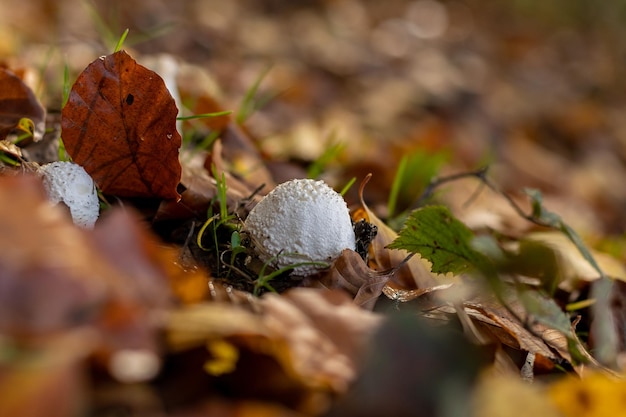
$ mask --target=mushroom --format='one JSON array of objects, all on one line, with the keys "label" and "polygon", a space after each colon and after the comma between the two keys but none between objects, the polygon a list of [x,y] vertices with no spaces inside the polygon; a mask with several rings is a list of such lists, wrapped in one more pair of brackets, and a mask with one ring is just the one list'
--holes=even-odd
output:
[{"label": "mushroom", "polygon": [[295,179],[279,185],[261,200],[250,212],[244,223],[243,229],[251,238],[254,249],[261,261],[270,263],[274,267],[281,268],[303,262],[316,264],[301,265],[294,267],[292,273],[301,276],[311,275],[325,268],[347,248],[355,250],[355,236],[348,208],[342,196],[322,181],[307,179]]},{"label": "mushroom", "polygon": [[81,166],[71,162],[53,162],[42,166],[38,169],[43,177],[43,182],[50,201],[55,204],[62,202],[69,208],[74,223],[78,226],[89,229],[92,229],[99,215],[99,203],[96,188],[93,180],[89,174]]}]

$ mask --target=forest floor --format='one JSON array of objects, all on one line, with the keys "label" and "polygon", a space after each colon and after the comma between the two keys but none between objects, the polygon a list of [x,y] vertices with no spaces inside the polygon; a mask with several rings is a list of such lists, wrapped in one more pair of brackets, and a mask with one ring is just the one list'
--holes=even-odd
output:
[{"label": "forest floor", "polygon": [[[415,0],[255,1],[100,1],[4,0],[0,16],[0,365],[0,416],[341,416],[577,416],[602,416],[626,414],[626,238],[626,136],[624,68],[626,7],[619,2],[596,5],[570,0],[509,2]],[[355,229],[357,245],[335,255],[329,264],[306,278],[263,257],[245,222],[250,212],[276,185],[298,178],[322,179],[345,198]],[[96,227],[80,227],[68,208],[52,204],[45,187],[47,163],[70,161],[84,168],[98,187]],[[321,239],[330,229],[321,215],[309,240]],[[275,211],[308,214],[313,211],[301,204]],[[291,226],[279,230],[286,236],[298,228]]]}]

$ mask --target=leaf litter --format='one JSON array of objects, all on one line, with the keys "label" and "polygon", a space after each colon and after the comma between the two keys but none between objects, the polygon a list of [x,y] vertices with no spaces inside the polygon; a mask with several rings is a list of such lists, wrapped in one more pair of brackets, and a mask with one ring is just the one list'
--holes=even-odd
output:
[{"label": "leaf litter", "polygon": [[[462,104],[451,98],[466,81],[454,70],[453,48],[424,46],[421,71],[414,76],[413,93],[452,100],[429,103],[433,114],[403,117],[401,87],[384,78],[362,78],[365,55],[336,53],[348,50],[316,25],[319,15],[283,12],[286,19],[308,23],[306,60],[327,70],[325,76],[279,62],[277,71],[299,87],[282,94],[267,94],[274,100],[247,116],[244,124],[228,115],[195,119],[193,115],[221,112],[233,104],[209,85],[210,72],[186,63],[164,77],[136,63],[129,52],[115,52],[81,68],[60,117],[62,141],[70,158],[91,173],[100,191],[102,216],[93,232],[75,229],[62,206],[50,206],[33,171],[29,149],[36,144],[56,151],[58,137],[42,136],[45,116],[51,133],[56,130],[29,88],[12,78],[23,104],[17,113],[12,110],[10,88],[0,92],[0,114],[9,115],[3,131],[19,149],[3,145],[0,226],[3,231],[0,339],[0,415],[72,415],[84,407],[98,415],[118,403],[135,415],[269,414],[274,415],[463,415],[471,407],[476,415],[503,415],[524,409],[549,415],[605,415],[604,392],[620,393],[623,368],[623,254],[602,238],[620,216],[611,213],[623,197],[597,169],[605,165],[616,178],[624,171],[599,150],[592,152],[597,159],[583,159],[588,176],[580,174],[548,147],[564,149],[553,137],[542,143],[547,123],[582,156],[587,149],[578,135],[596,135],[605,122],[595,102],[575,97],[571,108],[537,96],[524,79],[510,81],[511,91],[495,82],[485,114],[468,116]],[[359,190],[347,190],[354,223],[361,225],[361,247],[345,250],[326,272],[302,279],[259,263],[239,231],[248,211],[278,182],[310,172],[341,188],[351,176],[363,182]],[[293,120],[317,106],[339,116],[351,130],[347,142],[333,151],[335,162],[317,146],[305,146],[329,136],[309,121],[291,127]],[[415,178],[398,178],[404,189],[391,191],[394,171],[407,151],[437,154],[443,181],[413,185]],[[224,61],[210,67],[225,86],[253,85],[239,96],[259,104],[264,83],[280,87],[280,77],[244,66],[240,72]],[[478,140],[469,146],[455,132],[481,135],[495,121],[511,128],[510,145],[500,145],[490,175],[470,175],[488,147]],[[347,74],[373,88],[356,115],[343,110],[331,86]],[[335,32],[357,44],[368,23],[339,18],[372,12],[364,6],[347,1],[344,6],[327,6],[330,25],[351,22],[351,32]],[[378,144],[371,140],[386,119],[395,121],[392,139]],[[418,75],[435,62],[446,72],[436,82]],[[261,29],[265,19],[245,12],[239,18]],[[528,186],[546,189],[547,199],[537,193],[509,195]],[[280,127],[295,138],[296,147],[277,136]],[[529,78],[547,76],[542,70],[526,64]],[[385,97],[395,105],[385,111],[375,104]],[[519,111],[540,121],[524,126]],[[511,392],[520,394],[524,404],[512,407]],[[508,186],[506,194],[493,185],[491,177]],[[534,112],[522,106],[523,101],[539,103]],[[370,135],[356,127],[369,119]],[[241,37],[242,45],[254,48],[254,39]],[[530,154],[536,168],[520,163]],[[387,27],[379,36],[400,36]],[[29,132],[33,142],[13,139]],[[567,180],[557,180],[555,172],[567,172]],[[370,51],[380,59],[388,49]],[[557,88],[558,98],[573,92]],[[571,201],[584,202],[573,212]],[[404,168],[398,175],[420,172]],[[369,171],[375,175],[365,191]],[[322,52],[322,43],[337,54]],[[467,186],[473,176],[479,187]],[[536,381],[531,389],[522,379]],[[507,99],[514,106],[497,105]]]}]

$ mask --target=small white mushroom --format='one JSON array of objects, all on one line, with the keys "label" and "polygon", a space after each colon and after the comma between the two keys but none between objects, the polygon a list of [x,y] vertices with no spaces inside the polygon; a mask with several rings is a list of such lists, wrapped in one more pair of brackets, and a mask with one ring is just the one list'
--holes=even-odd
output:
[{"label": "small white mushroom", "polygon": [[[355,236],[347,204],[342,196],[322,181],[306,179],[297,179],[280,184],[259,202],[251,211],[245,221],[244,229],[252,239],[255,250],[262,261],[271,262],[273,266],[280,268],[297,263],[306,262],[315,262],[328,264],[338,257],[344,249],[355,249]],[[293,274],[303,276],[310,275],[325,267],[322,265],[301,265],[293,269]]]},{"label": "small white mushroom", "polygon": [[89,229],[93,228],[96,221],[99,215],[99,203],[96,188],[93,180],[83,167],[74,163],[68,162],[54,162],[40,166],[39,171],[43,177],[43,182],[47,192],[49,200],[55,204],[62,202],[69,208],[74,223],[78,226]]}]

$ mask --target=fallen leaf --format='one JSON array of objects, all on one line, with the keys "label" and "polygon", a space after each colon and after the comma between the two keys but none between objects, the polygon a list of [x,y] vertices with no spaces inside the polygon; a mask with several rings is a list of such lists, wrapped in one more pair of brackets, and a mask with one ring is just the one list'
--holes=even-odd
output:
[{"label": "fallen leaf", "polygon": [[19,128],[20,120],[25,119],[29,119],[34,125],[34,131],[31,132],[35,141],[40,140],[43,136],[45,125],[45,110],[29,87],[18,77],[7,69],[0,68],[0,140],[5,139],[9,133]]},{"label": "fallen leaf", "polygon": [[[43,417],[62,417],[70,415],[78,415],[83,407],[87,389],[84,383],[84,373],[80,361],[84,360],[97,341],[97,337],[93,331],[84,328],[56,335],[34,348],[28,349],[21,346],[19,355],[11,355],[10,360],[4,353],[0,365],[0,416]],[[5,353],[17,348],[4,339],[0,343],[0,350]]]},{"label": "fallen leaf", "polygon": [[623,414],[626,409],[626,380],[613,378],[601,373],[591,373],[581,379],[573,377],[564,378],[553,384],[548,391],[548,396],[564,417],[576,417],[580,416],[591,417],[610,417]]},{"label": "fallen leaf", "polygon": [[294,288],[280,295],[268,292],[261,301],[263,308],[263,322],[269,334],[273,339],[284,341],[289,349],[285,352],[279,349],[275,352],[282,365],[302,382],[312,388],[330,390],[337,393],[345,392],[357,375],[357,366],[374,331],[381,324],[381,317],[356,307],[344,292],[304,288]]},{"label": "fallen leaf", "polygon": [[178,155],[182,139],[176,129],[177,107],[162,79],[155,73],[140,65],[123,50],[110,55],[102,57],[91,63],[79,76],[70,93],[69,100],[62,112],[62,135],[67,152],[76,163],[84,167],[104,193],[125,197],[155,197],[167,199],[176,199],[180,197],[176,189],[182,173]]},{"label": "fallen leaf", "polygon": [[2,269],[0,280],[0,331],[5,334],[29,334],[60,330],[92,321],[95,313],[106,302],[112,288],[121,289],[123,285],[119,274],[96,253],[86,234],[76,228],[60,206],[52,206],[48,201],[41,181],[34,177],[16,176],[12,177],[0,177],[0,229],[0,262]]},{"label": "fallen leaf", "polygon": [[[383,271],[392,269],[398,267],[405,259],[410,254],[404,250],[391,250],[387,249],[387,245],[391,244],[397,237],[397,233],[388,226],[373,213],[364,202],[363,195],[364,188],[371,176],[367,176],[362,182],[359,191],[360,207],[352,213],[353,222],[357,222],[363,219],[377,227],[378,232],[372,241],[370,246],[369,255],[370,262],[375,270]],[[436,276],[430,272],[430,265],[426,260],[422,259],[418,256],[413,256],[406,264],[400,267],[393,275],[388,285],[394,288],[409,290],[432,287],[437,284]]]},{"label": "fallen leaf", "polygon": [[[520,241],[518,246],[522,262],[529,266],[536,265],[531,256],[525,256],[526,252],[534,247],[544,247],[552,251],[556,255],[557,271],[561,280],[558,284],[561,289],[570,290],[579,287],[581,282],[595,281],[599,278],[599,274],[583,256],[574,243],[565,235],[558,231],[548,231],[546,232],[535,232],[526,234]],[[588,249],[600,267],[606,275],[617,280],[626,281],[626,268],[614,258],[604,253]],[[535,268],[543,266],[539,263]],[[527,255],[536,255],[531,252]]]},{"label": "fallen leaf", "polygon": [[[210,338],[225,337],[240,334],[252,334],[265,335],[266,333],[259,317],[247,308],[228,302],[207,302],[183,306],[168,313],[165,325],[167,342],[172,350],[179,351],[204,346]],[[228,320],[223,319],[228,316]]]},{"label": "fallen leaf", "polygon": [[[128,377],[133,370],[132,379],[150,378],[159,367],[157,322],[152,318],[170,305],[171,297],[165,272],[154,253],[159,250],[126,210],[113,211],[94,231],[86,232],[76,227],[65,210],[48,202],[41,180],[36,176],[0,177],[0,261],[2,268],[0,275],[0,331],[2,335],[28,344],[30,340],[43,340],[77,328],[89,328],[98,333],[98,343],[90,350],[99,365],[116,377]],[[129,357],[128,353],[141,358],[146,367],[129,370],[114,366],[120,358]]]},{"label": "fallen leaf", "polygon": [[476,391],[473,396],[473,415],[480,417],[506,417],[529,416],[556,417],[561,416],[554,404],[547,398],[540,386],[527,383],[516,375],[502,375],[486,374],[481,377],[477,385]]},{"label": "fallen leaf", "polygon": [[349,249],[345,249],[335,261],[329,271],[320,278],[320,282],[327,288],[340,288],[345,290],[354,296],[353,304],[372,311],[377,300],[382,293],[393,272],[378,272],[370,269],[358,253]]},{"label": "fallen leaf", "polygon": [[119,271],[133,278],[130,282],[124,283],[127,294],[131,294],[136,300],[141,300],[142,305],[160,308],[167,308],[170,303],[169,278],[166,272],[171,271],[174,260],[174,253],[162,246],[156,238],[148,232],[142,223],[138,215],[129,208],[111,210],[101,219],[101,223],[93,230],[91,237],[94,243],[94,249],[105,259]]},{"label": "fallen leaf", "polygon": [[[472,320],[480,332],[491,341],[502,344],[511,348],[533,353],[548,359],[553,364],[557,363],[563,365],[572,361],[568,348],[568,338],[563,332],[550,328],[546,325],[539,323],[533,323],[530,330],[507,310],[494,300],[486,299],[464,303],[464,311]],[[518,315],[523,318],[528,316],[521,303],[511,300],[508,305]],[[431,310],[429,313],[442,312],[452,315],[458,315],[453,307],[445,305]]]}]

